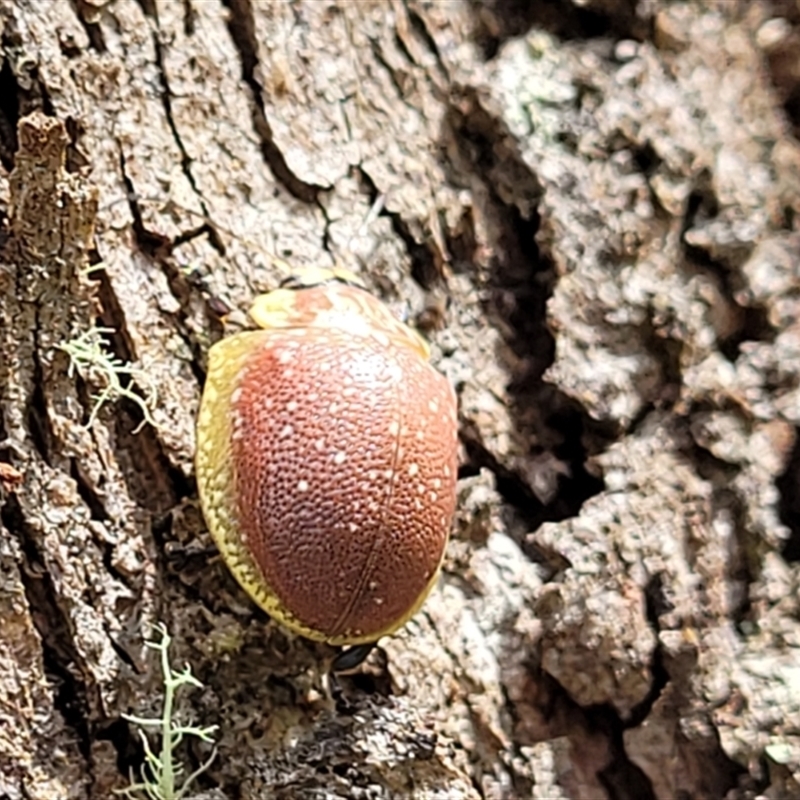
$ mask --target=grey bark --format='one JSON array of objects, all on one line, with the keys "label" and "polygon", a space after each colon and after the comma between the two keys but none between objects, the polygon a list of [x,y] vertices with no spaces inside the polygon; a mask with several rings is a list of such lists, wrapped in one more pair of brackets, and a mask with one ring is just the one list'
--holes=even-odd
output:
[{"label": "grey bark", "polygon": [[[180,714],[203,725],[219,724],[217,759],[198,785],[197,798],[785,798],[800,796],[800,230],[800,114],[800,14],[795,3],[593,0],[552,2],[343,2],[0,0],[0,798],[110,798],[141,760],[136,730],[121,714],[157,714],[163,696],[160,675],[144,641],[158,620],[172,631],[174,664],[188,663],[205,688],[182,694]],[[430,338],[434,361],[458,388],[461,430],[459,508],[440,583],[420,614],[381,647],[335,700],[325,679],[332,649],[290,636],[255,609],[215,556],[197,504],[193,475],[194,425],[209,344],[240,323],[252,295],[273,287],[295,264],[348,266]],[[97,365],[76,372],[62,346],[98,327],[105,351],[135,369],[87,426],[105,377]],[[189,770],[209,748],[194,741],[178,753]]]}]

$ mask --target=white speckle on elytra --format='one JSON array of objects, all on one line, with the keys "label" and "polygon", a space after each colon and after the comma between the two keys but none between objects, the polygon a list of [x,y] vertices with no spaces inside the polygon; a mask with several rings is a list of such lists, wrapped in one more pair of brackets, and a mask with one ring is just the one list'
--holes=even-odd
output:
[{"label": "white speckle on elytra", "polygon": [[330,403],[328,407],[328,412],[331,414],[335,414],[338,409],[338,405],[335,401]]},{"label": "white speckle on elytra", "polygon": [[283,377],[286,378],[290,379],[294,376],[295,372],[294,368],[288,367],[290,368],[285,369],[283,373]]},{"label": "white speckle on elytra", "polygon": [[264,401],[265,408],[270,409],[274,408],[274,402],[273,398],[267,397]]},{"label": "white speckle on elytra", "polygon": [[233,406],[237,405],[241,398],[243,391],[241,386],[238,386],[231,394],[230,401]]},{"label": "white speckle on elytra", "polygon": [[384,470],[383,475],[386,480],[391,480],[393,476],[394,472],[392,469],[386,469],[388,470]]},{"label": "white speckle on elytra", "polygon": [[431,491],[429,495],[430,500],[433,504],[434,503],[438,500],[438,496],[437,492]]},{"label": "white speckle on elytra", "polygon": [[296,487],[298,491],[302,492],[306,492],[308,490],[309,486],[308,482],[304,480],[299,480]]},{"label": "white speckle on elytra", "polygon": [[286,405],[286,410],[291,413],[297,410],[298,406],[298,404],[296,401],[292,400],[293,401],[289,401]]},{"label": "white speckle on elytra", "polygon": [[283,428],[280,432],[279,437],[284,438],[291,437],[294,433],[294,429],[292,425],[288,424],[283,427]]},{"label": "white speckle on elytra", "polygon": [[378,476],[378,471],[373,469],[368,471],[367,476],[370,481],[374,481],[376,480]]},{"label": "white speckle on elytra", "polygon": [[396,383],[400,383],[404,382],[405,377],[405,373],[399,366],[391,365],[388,370],[389,377]]},{"label": "white speckle on elytra", "polygon": [[319,398],[319,393],[317,392],[311,392],[306,395],[306,399],[310,402],[316,402]]},{"label": "white speckle on elytra", "polygon": [[413,477],[418,474],[419,470],[418,464],[414,463],[411,463],[408,468],[408,472],[409,476]]},{"label": "white speckle on elytra", "polygon": [[424,431],[420,430],[418,430],[415,435],[415,437],[418,441],[422,441],[425,437]]},{"label": "white speckle on elytra", "polygon": [[368,582],[368,586],[369,590],[373,591],[377,588],[378,584],[376,581],[372,580]]},{"label": "white speckle on elytra", "polygon": [[445,465],[443,471],[444,477],[449,478],[451,474],[451,471],[449,466]]},{"label": "white speckle on elytra", "polygon": [[326,372],[331,370],[332,366],[330,362],[323,361],[315,366],[319,371]]},{"label": "white speckle on elytra", "polygon": [[343,464],[346,460],[346,453],[343,451],[339,451],[334,455],[333,460],[335,464],[339,465]]},{"label": "white speckle on elytra", "polygon": [[427,490],[427,488],[424,483],[421,483],[417,485],[417,490],[419,494],[424,494]]},{"label": "white speckle on elytra", "polygon": [[325,446],[325,442],[324,438],[320,437],[320,438],[316,439],[314,443],[314,448],[319,452],[323,451]]},{"label": "white speckle on elytra", "polygon": [[395,421],[392,421],[389,425],[389,432],[390,436],[395,437],[399,434],[400,428],[399,424]]},{"label": "white speckle on elytra", "polygon": [[431,482],[432,488],[438,490],[441,486],[441,480],[438,478],[434,478]]},{"label": "white speckle on elytra", "polygon": [[377,597],[375,598],[374,599],[374,603],[375,601],[376,605],[382,605],[385,599]]},{"label": "white speckle on elytra", "polygon": [[281,349],[276,355],[277,359],[280,364],[286,364],[290,362],[294,357],[293,353],[287,349]]},{"label": "white speckle on elytra", "polygon": [[348,529],[350,533],[354,534],[356,533],[358,529],[358,525],[354,522],[350,522],[348,525]]},{"label": "white speckle on elytra", "polygon": [[439,407],[438,400],[434,399],[433,399],[428,402],[428,407],[430,411],[434,413],[438,411]]}]

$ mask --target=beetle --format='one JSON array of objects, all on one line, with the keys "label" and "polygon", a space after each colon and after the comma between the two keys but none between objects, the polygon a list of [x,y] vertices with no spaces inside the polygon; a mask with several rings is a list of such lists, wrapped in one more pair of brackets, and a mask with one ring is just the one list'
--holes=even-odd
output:
[{"label": "beetle", "polygon": [[451,384],[428,363],[429,348],[420,335],[402,322],[352,274],[343,270],[310,269],[254,301],[249,314],[259,329],[237,333],[214,344],[209,351],[208,372],[197,421],[196,473],[201,504],[208,527],[227,566],[251,598],[279,623],[308,638],[337,646],[354,645],[334,659],[334,672],[356,668],[379,638],[399,630],[419,609],[436,581],[455,509],[457,469],[457,402]]}]

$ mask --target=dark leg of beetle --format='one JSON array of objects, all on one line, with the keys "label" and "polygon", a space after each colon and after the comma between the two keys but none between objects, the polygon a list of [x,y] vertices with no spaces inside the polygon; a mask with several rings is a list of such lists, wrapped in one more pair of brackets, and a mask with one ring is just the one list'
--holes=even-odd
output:
[{"label": "dark leg of beetle", "polygon": [[337,673],[341,674],[350,672],[356,669],[366,658],[375,646],[376,642],[358,645],[340,651],[334,659],[331,668],[331,673]]}]

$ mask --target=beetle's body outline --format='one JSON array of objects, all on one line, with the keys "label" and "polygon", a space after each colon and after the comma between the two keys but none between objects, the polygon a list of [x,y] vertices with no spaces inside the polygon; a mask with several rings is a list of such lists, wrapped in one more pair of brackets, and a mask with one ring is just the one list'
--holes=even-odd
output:
[{"label": "beetle's body outline", "polygon": [[[297,289],[281,288],[255,299],[250,315],[261,329],[236,334],[215,344],[209,352],[209,371],[198,418],[197,483],[210,532],[229,568],[251,598],[281,624],[310,639],[336,644],[369,644],[401,628],[420,608],[436,581],[455,505],[457,406],[449,382],[428,364],[428,344],[414,331],[395,318],[384,304],[359,286],[357,279],[341,282],[341,274],[317,271],[314,286],[301,281]],[[298,401],[280,395],[284,416],[270,415],[261,406],[272,402],[270,385],[259,395],[262,385],[259,370],[275,377],[278,387],[286,383],[284,372],[295,374],[293,358],[297,357],[297,368],[306,378],[311,370],[303,360],[310,352],[320,365],[330,364],[338,375],[317,374],[318,390],[310,393],[335,407],[338,376],[351,383],[351,395],[371,386],[370,368],[379,371],[376,423],[387,430],[376,438],[371,419],[364,426],[366,445],[386,456],[364,500],[377,508],[372,518],[353,514],[379,531],[378,543],[370,545],[368,535],[356,530],[366,548],[379,551],[377,554],[357,552],[367,576],[358,577],[355,563],[346,589],[353,594],[331,618],[331,609],[318,611],[322,623],[308,623],[315,614],[296,577],[280,588],[281,569],[291,571],[296,566],[284,557],[286,541],[276,550],[271,540],[265,543],[264,530],[271,527],[261,499],[271,492],[265,476],[248,477],[269,465],[274,453],[290,453],[277,439],[293,425],[285,423],[281,429],[270,429],[275,420],[286,420],[286,407],[305,409],[307,419],[317,420],[318,410],[300,393]],[[253,431],[273,430],[255,455],[242,443]],[[326,545],[322,537],[299,543],[312,550],[318,561]],[[303,430],[292,432],[298,447],[314,456]],[[366,458],[358,442],[350,442],[349,453],[357,461]],[[408,510],[408,535],[392,503]],[[381,405],[381,394],[387,385],[400,394]],[[382,570],[381,559],[391,561],[398,547],[397,568]],[[347,478],[344,450],[332,455]],[[290,514],[285,515],[302,541],[305,531]],[[295,490],[310,491],[309,480],[296,481]],[[369,398],[351,398],[351,402],[366,410]],[[310,520],[313,506],[296,497]],[[332,532],[332,553],[340,543],[347,549],[348,540],[338,541]],[[323,284],[316,283],[321,274],[338,280]],[[404,386],[415,381],[420,397]],[[280,539],[282,526],[265,538]],[[243,476],[242,463],[256,466]],[[428,453],[426,437],[436,445]],[[343,420],[354,431],[353,418]]]}]

